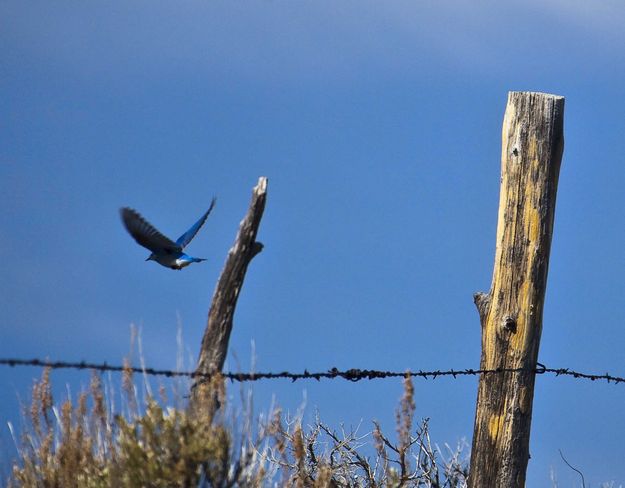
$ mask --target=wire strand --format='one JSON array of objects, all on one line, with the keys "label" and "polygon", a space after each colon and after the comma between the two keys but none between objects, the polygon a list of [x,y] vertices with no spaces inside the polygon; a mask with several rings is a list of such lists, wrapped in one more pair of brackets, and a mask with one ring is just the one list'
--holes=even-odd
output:
[{"label": "wire strand", "polygon": [[[625,382],[625,377],[614,376],[608,373],[602,374],[592,374],[575,371],[568,368],[550,368],[538,363],[538,367],[533,369],[517,368],[477,369],[418,371],[407,370],[403,372],[361,369],[340,370],[335,367],[323,372],[309,372],[295,373],[286,371],[282,372],[221,373],[222,377],[238,382],[255,381],[270,379],[289,379],[293,381],[308,379],[318,380],[340,378],[351,381],[404,377],[408,376],[426,378],[449,377],[472,376],[484,374],[498,374],[528,372],[538,374],[551,374],[561,378],[565,376],[593,381],[604,381],[617,384]],[[209,378],[215,374],[205,374],[187,371],[182,371],[114,365],[103,363],[55,361],[36,359],[25,360],[21,359],[0,358],[0,364],[12,367],[25,366],[41,367],[55,369],[73,369],[80,370],[87,369],[103,372],[107,371],[140,373],[153,376],[201,378]]]}]

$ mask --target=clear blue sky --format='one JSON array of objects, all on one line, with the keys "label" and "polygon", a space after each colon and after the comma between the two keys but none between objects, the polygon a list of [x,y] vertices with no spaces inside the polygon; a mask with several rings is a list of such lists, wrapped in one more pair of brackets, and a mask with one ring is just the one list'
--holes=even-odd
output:
[{"label": "clear blue sky", "polygon": [[[425,369],[478,367],[480,351],[479,323],[471,294],[490,287],[499,189],[501,126],[508,90],[544,91],[566,97],[564,150],[539,361],[550,366],[625,375],[625,28],[625,7],[620,1],[426,2],[399,1],[23,2],[0,2],[0,304],[0,356],[119,362],[129,349],[130,323],[141,325],[146,364],[161,368],[176,367],[176,325],[181,321],[188,354],[197,354],[214,285],[259,175],[269,177],[269,196],[259,238],[267,247],[252,263],[239,301],[228,366],[247,370],[255,343],[258,371],[342,368]],[[587,487],[611,480],[625,484],[625,387],[539,376],[535,394],[528,486],[547,486],[552,468],[563,486],[577,486],[578,478],[559,459],[558,448],[586,475]],[[337,380],[320,383],[261,382],[254,385],[257,410],[266,410],[272,397],[292,411],[306,398],[308,416],[317,410],[329,424],[361,425],[364,433],[376,418],[392,431],[400,380],[352,383]],[[431,417],[432,438],[442,444],[471,438],[477,381],[466,379],[415,380],[417,417]],[[148,253],[134,243],[121,226],[118,207],[134,206],[164,233],[176,238],[205,211],[213,195],[218,195],[218,206],[188,251],[209,261],[176,273],[144,260]],[[18,395],[25,399],[37,368],[0,369],[1,455],[13,455],[5,421],[17,421]],[[88,382],[88,373],[53,373],[60,393],[67,382],[74,393]]]}]

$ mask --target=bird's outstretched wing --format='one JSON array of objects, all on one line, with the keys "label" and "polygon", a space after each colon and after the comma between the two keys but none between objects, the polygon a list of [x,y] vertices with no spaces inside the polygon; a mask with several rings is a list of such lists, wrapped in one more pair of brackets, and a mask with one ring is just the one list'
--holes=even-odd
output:
[{"label": "bird's outstretched wing", "polygon": [[214,206],[217,198],[213,198],[209,208],[206,212],[193,226],[177,239],[176,244],[183,250],[192,240],[203,225]]},{"label": "bird's outstretched wing", "polygon": [[120,214],[123,222],[127,230],[137,243],[155,253],[169,253],[181,251],[181,247],[162,234],[148,222],[136,211],[128,207],[120,208]]}]

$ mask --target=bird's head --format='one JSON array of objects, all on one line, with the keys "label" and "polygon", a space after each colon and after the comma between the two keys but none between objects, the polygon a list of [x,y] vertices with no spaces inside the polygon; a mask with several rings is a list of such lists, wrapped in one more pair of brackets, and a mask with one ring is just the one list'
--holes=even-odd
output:
[{"label": "bird's head", "polygon": [[155,256],[153,252],[145,261],[155,260]]}]

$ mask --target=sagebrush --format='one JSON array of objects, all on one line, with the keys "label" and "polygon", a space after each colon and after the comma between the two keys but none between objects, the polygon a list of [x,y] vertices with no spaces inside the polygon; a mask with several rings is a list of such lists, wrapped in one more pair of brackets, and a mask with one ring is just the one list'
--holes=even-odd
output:
[{"label": "sagebrush", "polygon": [[14,433],[20,457],[14,462],[8,487],[76,488],[81,487],[258,487],[273,486],[314,487],[465,487],[468,467],[462,444],[453,449],[446,446],[444,454],[430,439],[427,418],[413,426],[415,409],[412,382],[408,376],[404,381],[404,391],[396,413],[397,433],[388,437],[375,422],[370,433],[332,429],[318,418],[311,425],[303,426],[301,416],[293,418],[276,409],[265,416],[254,417],[248,402],[237,412],[228,407],[224,382],[220,377],[213,378],[191,405],[177,393],[170,399],[162,386],[156,396],[149,393],[140,401],[131,371],[127,368],[122,377],[122,400],[116,409],[108,399],[107,390],[98,374],[93,373],[89,388],[74,399],[69,398],[57,406],[51,394],[50,370],[45,369],[41,379],[33,387],[31,404],[25,409],[23,433]]}]

